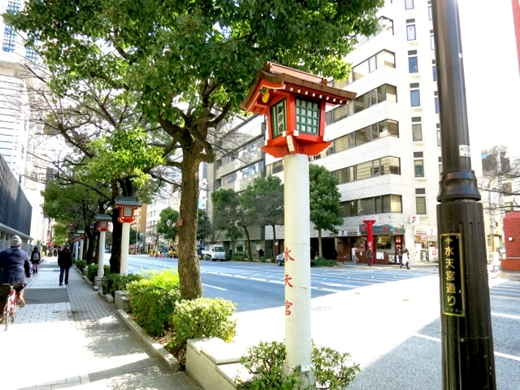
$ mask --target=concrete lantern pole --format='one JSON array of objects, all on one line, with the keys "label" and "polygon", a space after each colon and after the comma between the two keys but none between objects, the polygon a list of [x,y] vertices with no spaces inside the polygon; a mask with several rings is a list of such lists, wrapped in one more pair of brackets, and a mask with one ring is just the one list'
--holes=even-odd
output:
[{"label": "concrete lantern pole", "polygon": [[84,243],[84,239],[80,239],[79,246],[79,259],[82,260],[83,258],[83,251]]},{"label": "concrete lantern pole", "polygon": [[303,154],[289,154],[284,157],[284,189],[285,223],[285,336],[287,354],[285,363],[287,372],[293,372],[296,366],[300,366],[303,374],[301,379],[309,382],[304,384],[304,388],[314,383],[314,375],[312,369],[311,313],[310,264],[310,214],[309,191],[309,165],[308,156]]},{"label": "concrete lantern pole", "polygon": [[130,223],[122,223],[121,249],[120,273],[121,276],[126,276],[128,273],[128,254],[129,250],[130,228]]}]

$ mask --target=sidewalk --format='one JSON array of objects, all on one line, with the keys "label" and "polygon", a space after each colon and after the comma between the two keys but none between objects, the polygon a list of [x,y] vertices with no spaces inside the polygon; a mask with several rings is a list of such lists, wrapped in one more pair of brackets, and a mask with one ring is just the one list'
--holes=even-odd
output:
[{"label": "sidewalk", "polygon": [[153,389],[198,390],[198,386],[183,372],[173,373],[158,359],[149,353],[134,334],[117,318],[115,306],[104,301],[80,275],[73,267],[70,271],[69,285],[60,287],[58,282],[59,270],[55,258],[45,258],[38,272],[29,281],[25,295],[27,306],[17,310],[17,317],[6,333],[4,326],[0,327],[0,367],[4,375],[0,386],[3,390],[36,389],[64,389],[72,387],[88,389]]}]

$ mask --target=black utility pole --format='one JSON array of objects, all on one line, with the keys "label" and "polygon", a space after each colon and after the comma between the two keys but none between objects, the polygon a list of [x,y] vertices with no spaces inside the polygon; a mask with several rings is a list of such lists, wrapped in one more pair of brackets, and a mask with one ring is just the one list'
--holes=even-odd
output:
[{"label": "black utility pole", "polygon": [[443,380],[443,389],[462,389],[467,390],[496,389],[495,369],[486,256],[486,239],[484,230],[483,211],[475,175],[471,168],[462,53],[457,4],[457,0],[434,0],[433,5],[433,15],[436,44],[436,60],[438,76],[438,93],[439,97],[443,170],[441,176],[439,193],[437,199],[440,203],[437,207],[439,243],[439,263],[441,291],[441,313]]}]

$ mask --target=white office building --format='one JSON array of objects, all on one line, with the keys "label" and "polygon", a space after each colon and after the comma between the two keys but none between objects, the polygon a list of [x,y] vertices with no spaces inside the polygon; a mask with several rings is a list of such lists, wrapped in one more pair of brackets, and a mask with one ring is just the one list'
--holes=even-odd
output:
[{"label": "white office building", "polygon": [[[34,50],[24,47],[22,38],[8,25],[0,18],[0,37],[2,47],[0,51],[0,153],[17,181],[32,207],[32,216],[30,224],[30,232],[19,232],[26,238],[31,237],[34,244],[38,242],[45,244],[47,237],[47,222],[41,211],[42,198],[40,194],[44,187],[46,168],[42,158],[46,153],[45,139],[42,134],[42,128],[34,122],[35,108],[34,79],[26,67],[37,67],[38,59]],[[0,0],[0,13],[19,11],[23,6],[23,1],[11,0]],[[4,226],[4,234],[15,234],[8,226]]]}]

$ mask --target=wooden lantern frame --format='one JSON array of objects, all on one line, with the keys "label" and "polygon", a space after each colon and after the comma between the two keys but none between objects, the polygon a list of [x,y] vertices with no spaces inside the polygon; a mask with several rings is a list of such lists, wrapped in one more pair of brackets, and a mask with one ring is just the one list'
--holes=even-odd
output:
[{"label": "wooden lantern frame", "polygon": [[[249,112],[266,115],[268,119],[268,137],[266,143],[262,148],[265,152],[275,157],[282,157],[288,154],[299,153],[309,155],[317,155],[331,144],[324,139],[326,108],[327,104],[332,105],[343,105],[357,97],[355,93],[328,86],[328,79],[271,62],[267,62],[263,68],[258,74],[246,98],[241,104],[241,108]],[[306,131],[309,127],[316,128],[316,131]],[[282,118],[283,124],[279,125]]]},{"label": "wooden lantern frame", "polygon": [[107,232],[109,229],[109,224],[112,220],[112,216],[105,214],[96,214],[95,218],[98,232]]},{"label": "wooden lantern frame", "polygon": [[135,210],[143,205],[138,201],[138,198],[134,197],[120,197],[115,200],[114,209],[119,209],[119,216],[117,220],[121,223],[133,223],[135,219]]}]

